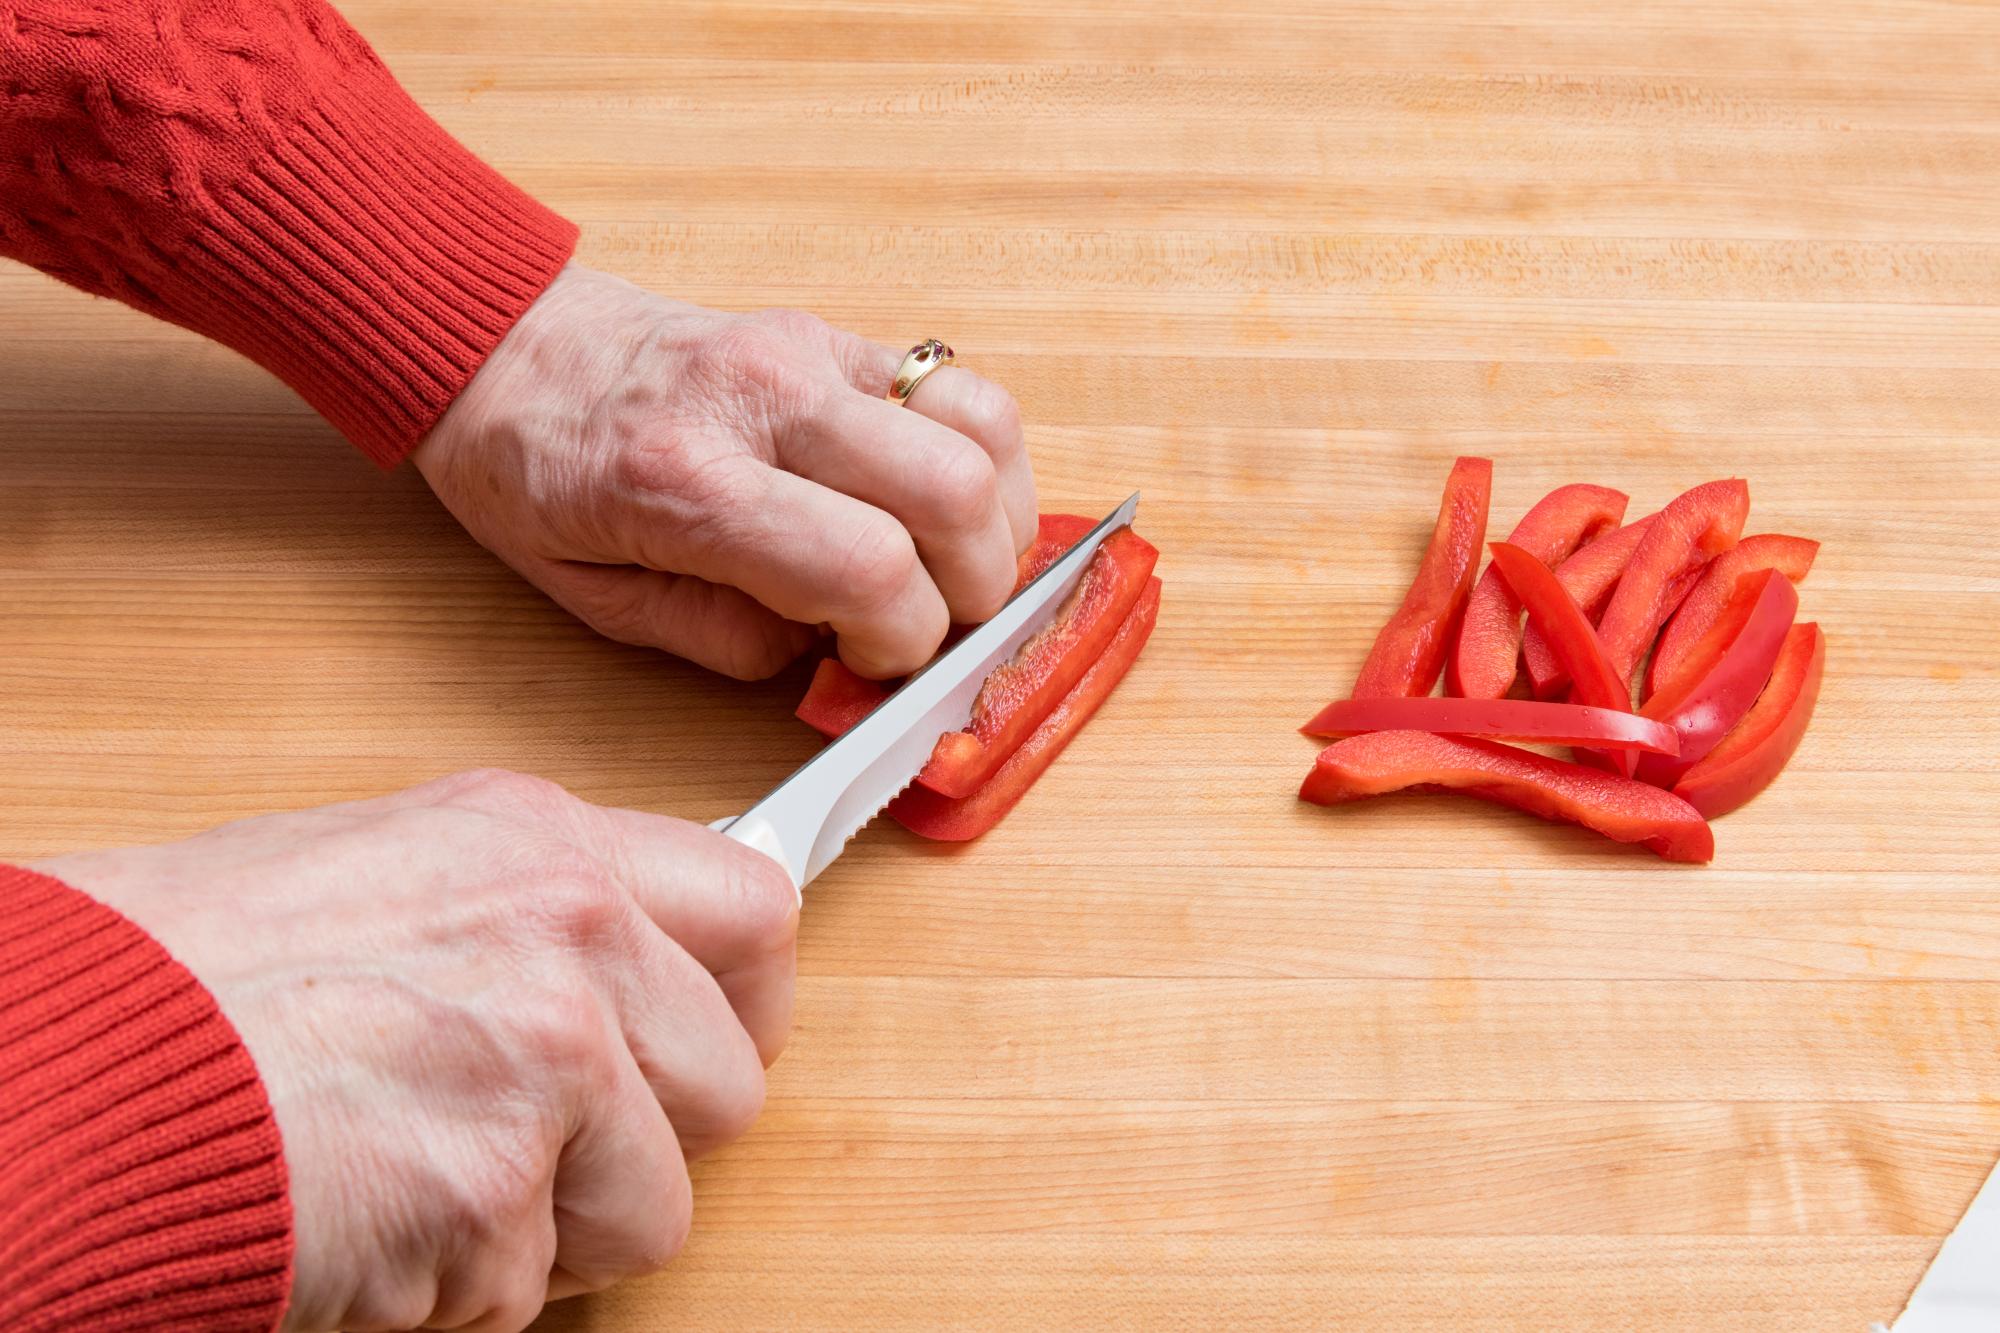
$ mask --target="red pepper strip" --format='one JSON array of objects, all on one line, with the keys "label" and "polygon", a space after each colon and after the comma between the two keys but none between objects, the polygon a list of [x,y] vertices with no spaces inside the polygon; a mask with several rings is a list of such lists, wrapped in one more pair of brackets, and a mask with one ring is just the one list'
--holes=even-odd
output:
[{"label": "red pepper strip", "polygon": [[1677,497],[1662,510],[1631,557],[1597,626],[1610,665],[1623,680],[1630,681],[1634,670],[1672,608],[1665,601],[1670,583],[1698,555],[1713,556],[1735,544],[1747,516],[1750,500],[1747,482],[1736,479],[1701,484]]},{"label": "red pepper strip", "polygon": [[1680,734],[1680,753],[1673,757],[1647,755],[1637,766],[1638,779],[1671,788],[1743,718],[1767,684],[1798,608],[1798,593],[1780,571],[1768,568],[1743,579],[1715,624],[1690,651],[1680,686],[1648,701],[1641,714],[1671,724]]},{"label": "red pepper strip", "polygon": [[1444,698],[1348,700],[1332,702],[1300,730],[1310,737],[1341,737],[1370,731],[1413,730],[1522,742],[1629,749],[1668,755],[1677,754],[1680,740],[1671,727],[1633,714],[1577,704],[1500,699],[1463,699]]},{"label": "red pepper strip", "polygon": [[[917,835],[939,841],[967,841],[987,831],[1008,813],[1094,713],[1131,666],[1155,626],[1162,583],[1153,577],[1108,647],[1058,705],[988,782],[967,798],[946,798],[915,784],[890,803],[886,812]],[[836,659],[825,659],[819,673],[837,672],[846,678],[831,680],[823,690],[819,677],[798,714],[831,739],[851,727],[888,694],[884,687],[855,675]],[[815,693],[820,701],[807,716]]]},{"label": "red pepper strip", "polygon": [[[859,676],[832,659],[823,659],[795,715],[829,737],[843,733],[890,693],[889,687]],[[1039,517],[1037,537],[1018,559],[1016,591],[1044,571],[1094,527],[1096,521],[1080,515],[1044,514]]]},{"label": "red pepper strip", "polygon": [[1609,773],[1489,741],[1410,731],[1373,732],[1336,742],[1321,753],[1301,788],[1301,799],[1328,806],[1404,789],[1451,790],[1553,819],[1581,824],[1617,841],[1643,844],[1665,859],[1703,863],[1713,858],[1713,836],[1697,810],[1671,793]]},{"label": "red pepper strip", "polygon": [[859,676],[837,658],[829,657],[819,661],[807,692],[795,711],[795,716],[828,738],[836,737],[855,725],[891,694],[889,688],[879,682]]},{"label": "red pepper strip", "polygon": [[[1583,546],[1554,570],[1558,580],[1594,626],[1631,556],[1657,516],[1651,514]],[[1539,628],[1531,620],[1525,630],[1522,648],[1523,659],[1535,697],[1546,699],[1561,693],[1570,680]]]},{"label": "red pepper strip", "polygon": [[[1446,663],[1446,694],[1465,698],[1498,699],[1508,694],[1518,672],[1522,630],[1522,606],[1495,567],[1490,564],[1470,594],[1460,629]],[[1620,523],[1629,501],[1624,493],[1604,487],[1582,484],[1559,487],[1530,508],[1506,539],[1551,567],[1561,564],[1578,546]]]},{"label": "red pepper strip", "polygon": [[1427,696],[1437,681],[1448,649],[1457,633],[1484,540],[1491,486],[1492,463],[1485,458],[1459,457],[1449,474],[1431,540],[1416,576],[1399,609],[1379,633],[1351,693],[1354,698]]},{"label": "red pepper strip", "polygon": [[[941,737],[918,781],[945,796],[968,796],[989,779],[1101,655],[1147,584],[1158,550],[1127,528],[1107,536],[1080,584],[1054,622],[1025,644],[1014,660],[996,669],[981,689],[969,728]],[[1042,572],[1094,525],[1094,521],[1065,515],[1044,515],[1037,540],[1020,562],[1021,583]],[[813,693],[837,680],[821,671],[800,707],[801,716],[820,709]]]},{"label": "red pepper strip", "polygon": [[1716,621],[1742,577],[1762,569],[1778,569],[1795,585],[1807,577],[1820,544],[1809,539],[1776,534],[1762,534],[1748,537],[1710,561],[1660,637],[1647,670],[1643,695],[1646,699],[1674,686],[1688,652]]},{"label": "red pepper strip", "polygon": [[[1629,688],[1610,667],[1594,628],[1551,570],[1527,552],[1506,542],[1492,543],[1493,562],[1525,606],[1531,622],[1540,627],[1566,674],[1574,679],[1573,696],[1577,702],[1616,712],[1632,712]],[[1613,751],[1608,758],[1621,776],[1631,777],[1636,760],[1628,751]]]},{"label": "red pepper strip", "polygon": [[1675,785],[1673,791],[1710,819],[1737,809],[1763,791],[1788,764],[1807,728],[1819,693],[1825,662],[1825,640],[1817,623],[1807,622],[1792,626],[1765,688],[1746,717]]}]

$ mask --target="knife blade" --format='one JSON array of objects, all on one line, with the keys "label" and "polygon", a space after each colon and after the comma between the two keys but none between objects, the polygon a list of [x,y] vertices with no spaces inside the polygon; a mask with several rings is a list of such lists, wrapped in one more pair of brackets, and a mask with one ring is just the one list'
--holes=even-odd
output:
[{"label": "knife blade", "polygon": [[990,618],[917,673],[858,723],[808,761],[741,816],[716,821],[711,827],[772,857],[785,868],[800,891],[838,857],[850,839],[878,814],[924,767],[941,735],[966,727],[984,680],[1052,619],[1079,582],[1103,539],[1133,520],[1140,497],[1137,491]]}]

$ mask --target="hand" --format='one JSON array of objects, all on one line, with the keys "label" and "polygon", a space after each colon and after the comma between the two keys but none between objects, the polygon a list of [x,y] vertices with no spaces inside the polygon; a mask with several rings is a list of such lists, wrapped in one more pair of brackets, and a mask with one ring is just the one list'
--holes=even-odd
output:
[{"label": "hand", "polygon": [[905,674],[931,658],[951,623],[986,620],[1015,586],[1015,558],[1034,538],[1037,506],[1016,404],[1003,389],[955,366],[933,372],[904,407],[883,398],[902,356],[794,310],[731,315],[657,297],[600,272],[571,265],[526,313],[412,457],[435,491],[475,538],[602,634],[672,652],[741,679],[770,675],[802,652],[829,625],[846,664],[871,678]]},{"label": "hand", "polygon": [[297,1245],[287,1329],[523,1328],[547,1300],[662,1266],[682,1245],[692,1214],[686,1159],[743,1133],[762,1107],[765,1065],[780,1052],[791,1017],[796,896],[776,863],[694,824],[582,803],[549,784],[512,774],[474,772],[375,800],[249,820],[174,845],[65,856],[39,867],[114,907],[150,932],[211,991],[257,1063],[284,1141]]}]

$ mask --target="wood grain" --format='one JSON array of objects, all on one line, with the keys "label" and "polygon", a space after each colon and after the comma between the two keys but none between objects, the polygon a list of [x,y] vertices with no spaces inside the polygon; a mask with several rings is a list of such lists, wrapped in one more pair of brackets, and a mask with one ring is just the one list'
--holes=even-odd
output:
[{"label": "wood grain", "polygon": [[[2000,770],[2000,9],[1935,0],[1724,3],[1022,0],[352,4],[350,14],[446,125],[584,227],[582,257],[669,293],[730,308],[800,304],[893,345],[936,331],[1023,399],[1047,508],[1099,512],[1136,485],[1168,586],[1160,629],[1128,682],[1007,826],[959,851],[872,828],[815,888],[802,930],[799,1026],[758,1130],[699,1169],[696,1239],[668,1273],[550,1311],[545,1329],[1170,1325],[1492,1330],[1853,1330],[1892,1314],[2000,1148],[2000,882],[1988,848]],[[375,792],[478,763],[534,769],[592,798],[705,819],[743,805],[814,747],[788,713],[803,674],[745,687],[591,637],[466,540],[408,471],[380,477],[281,388],[234,355],[13,266],[0,270],[0,688],[0,857],[178,836],[229,818]],[[1313,748],[1290,729],[1347,681],[1416,561],[1448,460],[1465,451],[1496,459],[1495,528],[1562,481],[1618,484],[1640,512],[1713,475],[1751,479],[1754,529],[1805,532],[1826,544],[1802,599],[1832,645],[1819,720],[1781,784],[1719,827],[1716,866],[1684,869],[1505,812],[1426,797],[1323,812],[1292,799]]]}]

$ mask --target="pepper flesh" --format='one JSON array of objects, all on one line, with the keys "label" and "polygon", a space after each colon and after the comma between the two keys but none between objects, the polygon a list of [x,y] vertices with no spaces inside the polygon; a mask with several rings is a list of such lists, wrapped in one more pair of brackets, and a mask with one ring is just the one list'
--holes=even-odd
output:
[{"label": "pepper flesh", "polygon": [[1692,646],[1713,626],[1742,578],[1763,569],[1778,569],[1794,584],[1804,581],[1820,548],[1818,541],[1779,534],[1761,534],[1747,537],[1709,562],[1662,632],[1647,669],[1643,697],[1649,698],[1674,686]]},{"label": "pepper flesh", "polygon": [[1312,737],[1340,737],[1372,731],[1414,730],[1508,741],[1628,749],[1666,755],[1678,754],[1679,739],[1672,727],[1631,713],[1576,704],[1502,699],[1443,698],[1344,700],[1331,703],[1300,730]]},{"label": "pepper flesh", "polygon": [[1747,483],[1739,478],[1702,484],[1677,497],[1662,509],[1633,553],[1598,624],[1599,637],[1612,668],[1627,683],[1671,608],[1665,602],[1673,579],[1697,558],[1714,556],[1734,545],[1747,517],[1750,500]]},{"label": "pepper flesh", "polygon": [[1595,769],[1489,741],[1411,731],[1385,731],[1364,734],[1334,743],[1321,753],[1302,786],[1301,799],[1328,806],[1400,790],[1449,790],[1533,813],[1543,818],[1581,824],[1619,842],[1643,844],[1666,860],[1703,863],[1713,858],[1713,834],[1699,813],[1684,800],[1658,788]]},{"label": "pepper flesh", "polygon": [[[1518,674],[1522,634],[1522,605],[1495,566],[1489,565],[1472,591],[1446,665],[1446,694],[1465,698],[1500,699],[1508,693]],[[1630,499],[1624,493],[1601,486],[1579,484],[1559,487],[1537,502],[1519,521],[1507,539],[1551,568],[1562,563],[1581,545],[1620,523]]]},{"label": "pepper flesh", "polygon": [[1745,718],[1674,785],[1674,792],[1710,819],[1730,812],[1747,803],[1769,786],[1791,759],[1809,725],[1822,682],[1825,660],[1825,638],[1816,622],[1793,624],[1766,686]]},{"label": "pepper flesh", "polygon": [[[1527,552],[1506,542],[1492,543],[1493,561],[1525,606],[1531,622],[1540,628],[1565,673],[1573,679],[1572,696],[1577,702],[1616,712],[1632,712],[1629,688],[1611,667],[1595,630],[1553,572]],[[1631,777],[1636,761],[1628,751],[1610,751],[1608,760],[1622,777]]]},{"label": "pepper flesh", "polygon": [[1680,752],[1675,756],[1647,755],[1637,766],[1638,779],[1671,788],[1698,761],[1707,755],[1748,712],[1768,681],[1798,609],[1798,592],[1779,570],[1766,568],[1740,581],[1732,598],[1708,633],[1690,650],[1679,685],[1647,702],[1642,714],[1673,726],[1680,735]]},{"label": "pepper flesh", "polygon": [[1354,685],[1353,698],[1428,696],[1438,677],[1466,604],[1484,538],[1491,488],[1492,464],[1487,458],[1459,457],[1448,476],[1431,540],[1416,576],[1401,605],[1379,633]]},{"label": "pepper flesh", "polygon": [[[1145,588],[1159,552],[1127,527],[1107,536],[1079,584],[1052,624],[1025,643],[1013,660],[996,669],[981,688],[968,728],[941,736],[918,781],[944,796],[966,797],[987,781],[1065,696],[1094,661],[1100,657]],[[1019,561],[1017,589],[1044,571],[1095,525],[1095,521],[1069,515],[1043,515],[1035,542]],[[801,710],[815,707],[811,689]]]},{"label": "pepper flesh", "polygon": [[[1628,562],[1657,515],[1648,515],[1585,545],[1554,569],[1558,580],[1594,626]],[[1544,699],[1556,696],[1569,682],[1569,677],[1538,627],[1530,620],[1523,634],[1522,657],[1534,697]]]},{"label": "pepper flesh", "polygon": [[[1091,664],[1073,688],[987,782],[966,798],[949,798],[916,784],[890,802],[885,812],[918,836],[940,841],[965,841],[978,837],[999,822],[1052,763],[1128,671],[1156,624],[1162,584],[1152,577],[1101,657]],[[799,716],[831,739],[856,724],[889,694],[883,686],[855,675],[836,659],[824,659]]]}]

